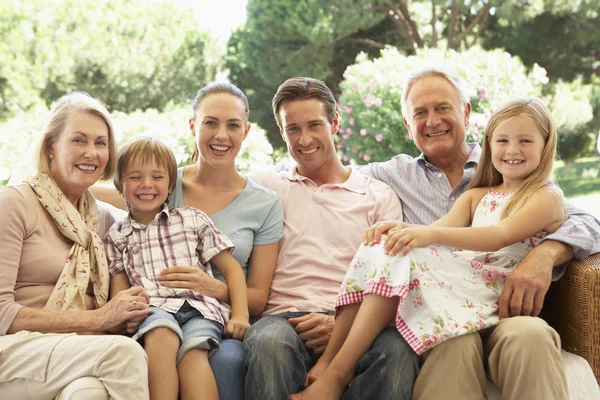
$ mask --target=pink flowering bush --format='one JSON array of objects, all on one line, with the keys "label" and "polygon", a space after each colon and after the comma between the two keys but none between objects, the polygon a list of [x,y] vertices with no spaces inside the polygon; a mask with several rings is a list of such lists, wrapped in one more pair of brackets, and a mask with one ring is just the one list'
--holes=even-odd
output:
[{"label": "pink flowering bush", "polygon": [[342,92],[339,98],[338,111],[341,117],[341,122],[336,141],[344,161],[352,161],[359,165],[374,161],[385,161],[397,154],[404,153],[415,156],[420,153],[411,140],[402,119],[401,98],[404,80],[407,73],[425,62],[440,62],[457,70],[467,81],[472,108],[470,125],[467,129],[467,141],[480,141],[492,111],[504,102],[512,98],[523,96],[539,96],[542,88],[548,81],[545,70],[536,65],[528,72],[519,59],[502,50],[486,51],[475,46],[464,52],[446,51],[438,49],[422,49],[414,56],[406,56],[398,52],[396,48],[383,49],[380,57],[370,61],[364,53],[357,56],[356,63],[347,68],[340,86]]}]

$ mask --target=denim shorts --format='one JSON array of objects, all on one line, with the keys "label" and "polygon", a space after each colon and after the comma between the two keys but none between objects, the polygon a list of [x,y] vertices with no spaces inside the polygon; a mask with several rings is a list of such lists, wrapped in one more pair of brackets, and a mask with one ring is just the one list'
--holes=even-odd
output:
[{"label": "denim shorts", "polygon": [[157,307],[152,306],[152,312],[140,325],[137,331],[133,337],[134,340],[140,340],[145,334],[153,329],[160,327],[165,327],[173,331],[179,336],[181,344],[177,354],[177,364],[186,352],[195,348],[209,350],[209,356],[219,349],[223,327],[220,323],[206,318],[201,313],[186,302],[183,306],[175,313],[171,313]]}]

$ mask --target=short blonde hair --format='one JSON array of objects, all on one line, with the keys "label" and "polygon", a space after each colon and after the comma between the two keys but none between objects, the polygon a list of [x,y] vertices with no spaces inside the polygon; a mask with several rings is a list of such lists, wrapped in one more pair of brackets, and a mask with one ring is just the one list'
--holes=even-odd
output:
[{"label": "short blonde hair", "polygon": [[519,186],[507,204],[502,214],[502,219],[521,208],[532,194],[539,189],[546,186],[555,186],[550,178],[556,153],[557,141],[557,134],[555,125],[550,111],[539,98],[522,98],[509,101],[504,104],[492,114],[486,129],[482,153],[475,175],[470,184],[469,188],[497,186],[503,182],[503,177],[495,168],[492,162],[491,145],[492,135],[496,129],[511,119],[518,116],[526,116],[533,121],[545,142],[539,165]]},{"label": "short blonde hair", "polygon": [[56,101],[51,108],[50,117],[42,130],[42,137],[39,144],[37,158],[37,171],[45,173],[49,173],[50,169],[50,160],[48,156],[47,151],[51,145],[55,143],[63,132],[69,117],[73,114],[78,112],[95,115],[103,119],[107,126],[108,130],[108,142],[109,156],[107,164],[100,179],[107,180],[111,178],[116,168],[116,160],[117,148],[112,120],[108,111],[99,101],[84,92],[74,92],[63,96]]},{"label": "short blonde hair", "polygon": [[175,185],[177,177],[177,163],[174,154],[164,142],[152,137],[137,137],[124,144],[119,151],[117,162],[117,166],[113,182],[119,193],[123,194],[123,178],[128,168],[132,162],[138,161],[144,164],[154,162],[158,167],[166,169],[169,177],[169,189],[172,190]]}]

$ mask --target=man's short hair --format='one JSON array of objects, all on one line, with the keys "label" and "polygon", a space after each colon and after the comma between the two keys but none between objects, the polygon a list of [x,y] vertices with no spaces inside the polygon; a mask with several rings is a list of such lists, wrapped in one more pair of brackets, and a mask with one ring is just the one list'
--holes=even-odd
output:
[{"label": "man's short hair", "polygon": [[407,99],[411,88],[420,79],[428,77],[439,77],[444,79],[454,86],[456,90],[462,107],[464,108],[470,99],[465,81],[454,70],[441,65],[431,64],[427,64],[410,72],[405,82],[401,99],[401,106],[403,115],[406,117],[407,105]]},{"label": "man's short hair", "polygon": [[119,151],[116,172],[114,178],[114,185],[120,193],[123,193],[123,180],[127,169],[134,161],[138,161],[144,164],[153,162],[160,168],[165,168],[169,177],[169,189],[172,190],[175,185],[177,177],[177,163],[174,154],[164,142],[152,137],[137,137],[124,144]]},{"label": "man's short hair", "polygon": [[316,99],[322,101],[326,107],[328,121],[333,122],[334,117],[336,110],[336,101],[330,89],[321,81],[313,78],[305,77],[295,77],[287,80],[280,85],[272,101],[273,112],[278,126],[283,130],[279,113],[284,104],[288,102],[303,100]]}]

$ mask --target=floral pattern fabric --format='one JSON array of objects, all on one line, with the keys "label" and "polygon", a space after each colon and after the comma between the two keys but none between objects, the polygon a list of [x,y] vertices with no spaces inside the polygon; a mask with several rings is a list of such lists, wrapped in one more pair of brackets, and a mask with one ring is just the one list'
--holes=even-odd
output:
[{"label": "floral pattern fabric", "polygon": [[95,199],[89,190],[84,193],[79,200],[77,208],[69,201],[53,179],[45,173],[39,173],[26,181],[36,194],[39,201],[52,218],[59,231],[67,238],[72,241],[73,245],[65,261],[65,265],[51,294],[47,303],[44,308],[53,310],[84,309],[94,309],[102,306],[107,302],[109,285],[109,272],[102,241],[98,234],[98,211]]},{"label": "floral pattern fabric", "polygon": [[[537,243],[546,235],[543,231],[533,237],[506,247],[496,252],[481,252],[434,246],[413,249],[405,256],[388,256],[383,253],[383,242],[373,246],[361,246],[351,263],[339,293],[335,309],[351,303],[361,302],[366,294],[375,294],[387,297],[398,297],[399,301],[395,324],[396,328],[419,355],[449,338],[474,332],[498,324],[498,302],[506,277]],[[510,197],[510,193],[499,193],[490,191],[480,201],[474,215],[472,226],[489,226],[498,222],[504,207]]]}]

